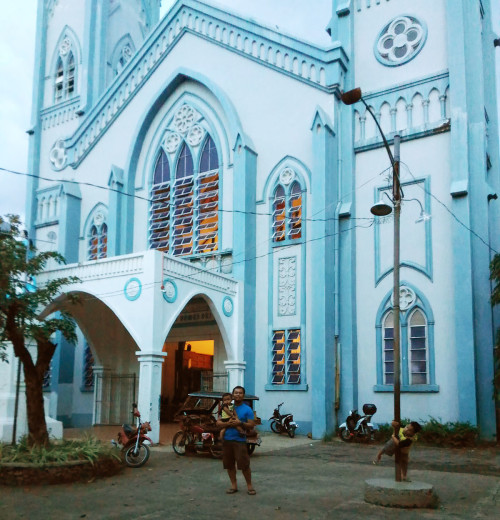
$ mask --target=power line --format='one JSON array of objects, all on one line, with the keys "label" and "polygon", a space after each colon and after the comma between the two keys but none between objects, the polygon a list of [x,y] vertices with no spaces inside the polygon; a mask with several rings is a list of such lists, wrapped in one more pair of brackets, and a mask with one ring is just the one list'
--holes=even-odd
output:
[{"label": "power line", "polygon": [[[35,178],[56,183],[68,183],[78,185],[87,186],[107,191],[111,191],[132,198],[136,198],[151,203],[155,202],[153,199],[139,195],[125,192],[112,187],[95,184],[90,182],[61,179],[53,179],[25,172],[20,172],[6,168],[0,167],[0,171],[3,171],[7,173]],[[218,208],[217,212],[227,213],[245,214],[259,216],[273,216],[273,214],[253,211],[248,211],[233,209],[231,210]],[[326,219],[303,218],[302,221],[319,222],[324,222],[333,220],[337,220],[337,218],[334,217]],[[164,202],[165,208],[167,207],[174,206],[174,203]],[[318,211],[316,214],[320,213],[324,211],[334,203],[332,203],[323,209]],[[356,220],[368,220],[370,219],[365,217],[363,218],[359,218]],[[379,173],[378,176],[384,173],[387,169]]]},{"label": "power line", "polygon": [[[443,202],[420,183],[416,182],[417,186],[429,195],[449,213],[453,218],[457,222],[488,247],[488,249],[496,254],[499,253],[495,249],[476,232],[459,219],[451,209]],[[417,180],[416,178],[407,164],[401,161],[401,164],[403,164],[413,179]]]}]

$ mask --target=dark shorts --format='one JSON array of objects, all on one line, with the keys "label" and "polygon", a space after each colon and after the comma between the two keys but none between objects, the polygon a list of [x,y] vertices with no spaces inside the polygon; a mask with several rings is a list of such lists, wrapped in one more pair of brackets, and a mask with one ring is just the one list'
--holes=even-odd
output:
[{"label": "dark shorts", "polygon": [[230,441],[223,440],[223,469],[234,469],[236,462],[238,470],[247,470],[250,466],[250,458],[247,449],[246,442]]}]

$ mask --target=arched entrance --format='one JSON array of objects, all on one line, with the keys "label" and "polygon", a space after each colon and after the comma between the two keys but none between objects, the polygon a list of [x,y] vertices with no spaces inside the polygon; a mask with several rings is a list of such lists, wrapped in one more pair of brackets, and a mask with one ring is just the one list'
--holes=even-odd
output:
[{"label": "arched entrance", "polygon": [[226,351],[219,328],[207,302],[204,298],[198,296],[191,299],[176,319],[163,346],[163,350],[167,355],[162,366],[161,411],[160,416],[162,422],[170,422],[175,414],[190,392],[201,390],[214,390],[225,391],[228,386],[228,377],[224,363],[227,359]]}]

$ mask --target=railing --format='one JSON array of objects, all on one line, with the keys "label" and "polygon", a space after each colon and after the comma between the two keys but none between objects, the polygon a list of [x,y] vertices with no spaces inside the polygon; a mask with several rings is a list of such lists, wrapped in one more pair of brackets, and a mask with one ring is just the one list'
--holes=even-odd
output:
[{"label": "railing", "polygon": [[55,276],[59,277],[77,276],[82,282],[132,274],[143,272],[143,267],[144,253],[108,258],[95,261],[91,261],[80,264],[72,264],[65,266],[59,266],[52,262],[45,271],[38,277],[37,282],[42,283]]},{"label": "railing", "polygon": [[[403,138],[415,138],[439,132],[448,130],[450,126],[448,101],[449,81],[449,75],[447,71],[380,91],[365,94],[363,97],[376,116],[385,135],[390,139],[396,132]],[[355,148],[357,152],[383,145],[382,140],[374,122],[371,118],[367,117],[366,110],[359,111],[355,110]]]},{"label": "railing", "polygon": [[163,276],[169,276],[193,283],[228,294],[235,295],[237,292],[238,282],[232,278],[218,273],[212,272],[194,265],[185,260],[178,259],[170,256],[164,255],[163,264]]}]

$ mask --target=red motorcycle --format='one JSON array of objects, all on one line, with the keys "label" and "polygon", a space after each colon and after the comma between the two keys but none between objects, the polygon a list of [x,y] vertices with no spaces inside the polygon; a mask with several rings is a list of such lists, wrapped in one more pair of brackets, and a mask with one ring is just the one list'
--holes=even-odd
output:
[{"label": "red motorcycle", "polygon": [[127,424],[123,424],[121,429],[118,433],[118,442],[112,440],[112,444],[120,448],[123,454],[125,462],[128,466],[136,468],[143,466],[149,458],[150,454],[150,450],[148,445],[143,443],[146,441],[152,444],[152,440],[147,436],[147,432],[151,431],[151,427],[149,422],[141,422],[141,416],[137,408],[137,404],[133,403],[133,415],[137,418],[138,424],[137,428]]},{"label": "red motorcycle", "polygon": [[175,453],[179,455],[185,455],[187,451],[192,453],[201,452],[208,452],[214,458],[222,458],[222,444],[219,438],[220,429],[216,426],[215,421],[212,416],[192,415],[186,413],[182,413],[177,417],[181,430],[174,435],[172,442],[172,446]]}]

